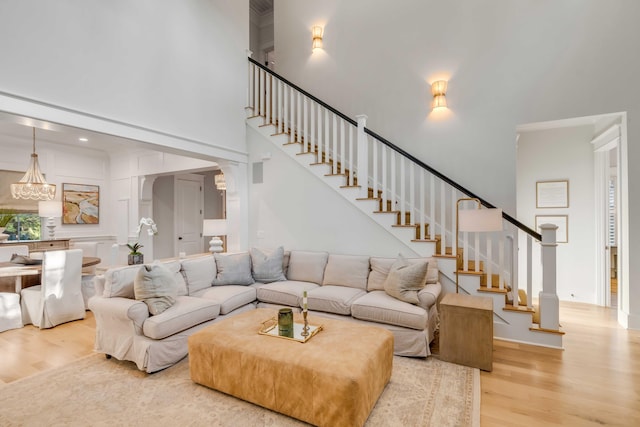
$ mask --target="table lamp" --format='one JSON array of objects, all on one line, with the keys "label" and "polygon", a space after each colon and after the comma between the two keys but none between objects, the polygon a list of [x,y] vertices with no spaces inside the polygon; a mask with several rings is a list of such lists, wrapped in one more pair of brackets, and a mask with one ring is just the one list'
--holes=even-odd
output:
[{"label": "table lamp", "polygon": [[210,252],[223,252],[223,242],[219,237],[227,234],[227,223],[226,219],[205,219],[203,222],[203,236],[212,236],[212,237],[209,243],[210,247],[209,248]]},{"label": "table lamp", "polygon": [[62,215],[62,202],[53,200],[55,201],[40,201],[38,204],[38,212],[40,217],[47,218],[46,226],[49,230],[49,239],[52,240],[54,239],[55,230],[55,226],[54,218],[60,218]]},{"label": "table lamp", "polygon": [[[458,235],[460,231],[467,232],[483,232],[502,231],[502,209],[494,208],[483,209],[480,200],[476,198],[462,198],[457,200],[456,209],[456,248],[459,242]],[[477,205],[477,209],[459,209],[460,203],[465,201],[474,201]],[[458,269],[456,265],[456,294],[459,290]],[[456,264],[458,258],[456,253]]]}]

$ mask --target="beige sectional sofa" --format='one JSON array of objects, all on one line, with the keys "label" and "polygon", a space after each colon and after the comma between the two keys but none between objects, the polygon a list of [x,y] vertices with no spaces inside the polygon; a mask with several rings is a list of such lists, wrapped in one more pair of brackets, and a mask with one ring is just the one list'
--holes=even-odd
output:
[{"label": "beige sectional sofa", "polygon": [[[390,330],[394,336],[394,353],[403,356],[426,357],[437,325],[437,301],[441,293],[436,260],[432,258],[400,259],[338,254],[316,251],[285,251],[281,248],[267,251],[254,248],[245,253],[205,255],[161,262],[175,279],[176,290],[175,303],[162,313],[151,316],[147,304],[135,299],[134,280],[141,266],[137,265],[108,269],[103,276],[96,276],[96,295],[88,301],[96,320],[96,351],[124,360],[134,361],[140,370],[152,372],[171,366],[187,355],[187,336],[223,318],[258,307],[293,307],[299,310],[302,306],[303,292],[307,290],[309,319],[320,324],[322,316],[379,326]],[[400,294],[389,284],[405,277],[418,274],[418,286],[407,290],[401,288]]]}]

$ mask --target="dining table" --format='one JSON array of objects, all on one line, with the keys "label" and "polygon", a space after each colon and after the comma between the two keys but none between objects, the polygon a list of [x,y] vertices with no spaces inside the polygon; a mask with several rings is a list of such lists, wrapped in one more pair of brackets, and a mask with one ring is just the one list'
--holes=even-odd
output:
[{"label": "dining table", "polygon": [[[5,277],[11,277],[15,278],[15,292],[20,293],[25,283],[24,282],[23,278],[25,278],[37,276],[37,282],[39,283],[39,277],[42,271],[42,264],[32,264],[30,265],[18,264],[10,262],[0,262],[0,278]],[[87,267],[94,266],[100,263],[101,259],[97,257],[82,257],[82,268]],[[29,283],[33,285],[38,283]]]}]

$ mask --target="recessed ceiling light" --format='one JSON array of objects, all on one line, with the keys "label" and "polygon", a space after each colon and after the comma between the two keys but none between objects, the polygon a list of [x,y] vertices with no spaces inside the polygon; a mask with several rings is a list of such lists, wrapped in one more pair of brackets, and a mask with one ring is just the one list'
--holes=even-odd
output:
[{"label": "recessed ceiling light", "polygon": [[80,141],[83,142],[88,142],[88,138],[84,137],[81,137],[77,139]]}]

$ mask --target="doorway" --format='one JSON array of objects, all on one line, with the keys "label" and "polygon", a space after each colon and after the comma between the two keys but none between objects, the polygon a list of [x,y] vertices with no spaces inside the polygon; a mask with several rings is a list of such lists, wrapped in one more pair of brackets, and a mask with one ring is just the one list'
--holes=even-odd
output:
[{"label": "doorway", "polygon": [[620,172],[619,174],[621,130],[620,123],[614,122],[591,141],[594,152],[594,178],[596,221],[596,264],[603,267],[597,272],[598,304],[613,307],[618,307],[618,277],[620,252],[619,237],[619,227],[620,223],[619,206]]},{"label": "doorway", "polygon": [[[628,188],[624,157],[626,153],[626,113],[612,113],[601,115],[522,125],[518,126],[516,177],[517,199],[517,217],[526,224],[534,222],[533,217],[558,216],[564,218],[567,224],[565,241],[557,244],[557,293],[560,300],[582,302],[604,306],[624,307],[626,279],[621,267],[624,261],[627,231],[623,228]],[[567,201],[563,206],[545,207],[538,206],[536,199],[537,183],[546,181],[567,181]],[[532,294],[537,295],[541,285],[536,280]]]}]

